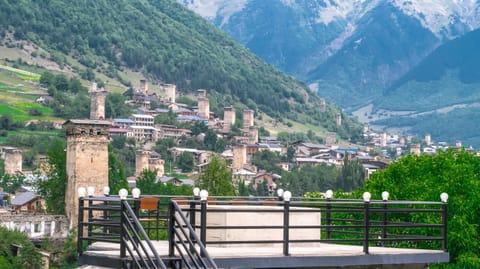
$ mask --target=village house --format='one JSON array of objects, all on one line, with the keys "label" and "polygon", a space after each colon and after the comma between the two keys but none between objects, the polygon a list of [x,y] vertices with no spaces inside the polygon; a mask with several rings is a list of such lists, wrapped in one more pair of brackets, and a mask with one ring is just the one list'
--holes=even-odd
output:
[{"label": "village house", "polygon": [[213,153],[209,151],[187,148],[185,148],[174,147],[170,149],[174,160],[175,161],[178,156],[184,152],[188,152],[192,154],[194,158],[194,166],[200,166],[208,164],[211,160],[213,156]]},{"label": "village house", "polygon": [[256,189],[261,183],[262,185],[265,180],[269,192],[273,192],[276,188],[277,184],[276,181],[281,179],[281,176],[276,174],[265,172],[264,171],[258,173],[252,178],[253,182],[253,188]]},{"label": "village house", "polygon": [[174,125],[169,125],[159,124],[154,126],[156,127],[156,128],[159,132],[159,139],[169,138],[173,138],[175,139],[186,136],[190,136],[191,134],[191,130],[187,129],[179,128]]},{"label": "village house", "polygon": [[180,179],[176,177],[164,176],[162,177],[157,177],[156,182],[159,183],[167,184],[170,183],[178,187],[183,185],[194,186],[194,181],[190,179]]},{"label": "village house", "polygon": [[15,196],[12,200],[11,203],[12,208],[16,213],[25,212],[32,213],[41,212],[44,210],[45,206],[45,202],[43,198],[39,195],[35,194],[36,193],[29,191],[25,191],[27,192],[21,192],[16,195]]}]

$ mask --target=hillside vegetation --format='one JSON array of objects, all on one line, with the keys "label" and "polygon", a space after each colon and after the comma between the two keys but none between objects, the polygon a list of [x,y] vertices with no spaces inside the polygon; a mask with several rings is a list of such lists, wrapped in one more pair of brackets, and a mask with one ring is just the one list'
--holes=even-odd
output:
[{"label": "hillside vegetation", "polygon": [[[88,80],[95,79],[91,74],[101,73],[128,86],[132,83],[124,74],[125,69],[143,73],[149,80],[176,84],[179,90],[190,92],[202,88],[228,97],[223,105],[242,104],[252,109],[264,112],[276,119],[286,119],[338,132],[342,138],[356,138],[359,133],[359,125],[346,118],[340,128],[335,127],[335,115],[340,111],[330,106],[326,113],[319,113],[318,108],[319,98],[304,85],[264,63],[243,47],[205,21],[172,0],[139,0],[133,1],[121,0],[115,1],[99,0],[63,1],[59,0],[41,1],[20,1],[0,0],[0,38],[7,39],[11,36],[16,40],[26,40],[47,51],[52,59],[58,63],[61,68],[70,65],[75,73]],[[78,65],[71,65],[72,58]],[[7,42],[5,46],[13,46]]]}]

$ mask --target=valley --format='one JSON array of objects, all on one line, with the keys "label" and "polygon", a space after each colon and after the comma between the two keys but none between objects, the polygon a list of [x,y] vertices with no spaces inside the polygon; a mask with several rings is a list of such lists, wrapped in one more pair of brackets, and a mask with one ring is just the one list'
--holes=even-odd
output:
[{"label": "valley", "polygon": [[[411,1],[397,0],[378,1],[374,0],[358,1],[274,1],[270,6],[259,0],[245,0],[233,5],[224,0],[212,2],[209,10],[202,0],[177,0],[193,11],[207,19],[269,63],[307,83],[314,92],[348,112],[352,112],[360,122],[368,122],[386,130],[400,129],[412,135],[423,136],[425,132],[434,132],[440,139],[452,142],[467,141],[480,148],[480,142],[470,124],[479,112],[478,108],[480,83],[478,44],[480,37],[480,3],[473,1],[435,1],[415,0]],[[431,124],[444,121],[456,123],[460,130],[469,130],[452,133],[448,124]]]}]

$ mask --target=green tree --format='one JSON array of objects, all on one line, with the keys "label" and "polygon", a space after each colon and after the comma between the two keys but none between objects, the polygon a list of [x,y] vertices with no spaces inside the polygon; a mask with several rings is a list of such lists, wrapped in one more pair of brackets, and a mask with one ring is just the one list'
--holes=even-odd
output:
[{"label": "green tree", "polygon": [[280,184],[277,188],[282,188],[291,191],[294,196],[303,196],[307,192],[322,192],[331,189],[335,189],[337,182],[337,178],[340,170],[334,166],[325,164],[320,164],[318,165],[306,165],[301,167],[297,167],[288,173],[283,173]]},{"label": "green tree", "polygon": [[65,141],[59,139],[54,142],[52,148],[47,152],[49,170],[48,168],[47,179],[39,180],[38,185],[38,192],[46,201],[47,212],[54,214],[65,214],[65,191],[68,178],[66,168],[66,160]]},{"label": "green tree", "polygon": [[271,151],[267,150],[260,150],[262,151],[257,151],[253,156],[252,163],[258,167],[260,169],[279,174],[283,171],[282,170],[277,164],[282,161],[282,157],[276,152]]},{"label": "green tree", "polygon": [[15,193],[15,192],[24,182],[25,177],[22,175],[14,175],[2,174],[4,175],[0,175],[0,187],[2,187],[5,192],[11,193]]},{"label": "green tree", "polygon": [[215,148],[218,138],[216,132],[210,129],[205,133],[204,142],[204,143],[207,149],[212,150],[212,151],[216,149]]},{"label": "green tree", "polygon": [[156,177],[157,171],[153,170],[144,169],[137,178],[136,182],[136,186],[140,189],[143,194],[160,194],[159,191],[159,184],[156,183]]},{"label": "green tree", "polygon": [[448,249],[450,254],[451,264],[447,265],[435,265],[431,268],[480,268],[480,230],[478,226],[480,222],[480,158],[463,150],[451,149],[447,151],[441,151],[436,155],[406,156],[388,166],[386,169],[375,172],[366,182],[365,187],[354,194],[360,198],[363,191],[370,191],[373,198],[380,199],[381,192],[388,191],[392,200],[406,200],[439,201],[439,196],[443,191],[449,194],[448,207]]},{"label": "green tree", "polygon": [[248,196],[249,194],[248,188],[245,184],[244,180],[242,180],[239,182],[238,189],[238,195],[241,196]]},{"label": "green tree", "polygon": [[109,186],[111,193],[117,193],[120,189],[124,188],[128,189],[128,184],[125,173],[125,170],[121,162],[118,161],[113,150],[112,146],[109,143],[108,148],[108,161],[109,175],[108,173],[109,179]]},{"label": "green tree", "polygon": [[295,148],[291,145],[287,147],[286,161],[292,161],[293,157],[294,159],[295,153]]},{"label": "green tree", "polygon": [[181,172],[191,172],[193,168],[194,162],[194,158],[192,153],[188,152],[182,152],[178,158],[177,162],[177,166],[183,171]]},{"label": "green tree", "polygon": [[270,136],[270,132],[262,126],[258,129],[258,135],[261,137],[266,136]]},{"label": "green tree", "polygon": [[[21,268],[25,268],[38,269],[43,268],[43,263],[41,257],[41,255],[38,250],[33,244],[26,236],[26,235],[18,231],[11,231],[4,227],[0,227],[0,268],[10,269]],[[12,249],[13,244],[17,245],[21,247],[20,255],[14,256]]]},{"label": "green tree", "polygon": [[345,191],[350,191],[358,189],[363,186],[365,175],[364,169],[360,161],[356,160],[351,160],[347,153],[344,159],[343,164],[341,168],[341,171],[337,180],[337,188],[340,188]]},{"label": "green tree", "polygon": [[209,193],[209,195],[216,196],[231,196],[235,195],[235,189],[232,182],[231,178],[232,178],[231,172],[224,160],[217,156],[214,156],[211,161],[208,165],[206,171],[201,174],[199,180],[199,187],[202,189],[206,189]]},{"label": "green tree", "polygon": [[13,130],[14,128],[14,124],[12,115],[8,114],[4,115],[3,114],[0,118],[0,129],[7,130]]},{"label": "green tree", "polygon": [[3,176],[5,172],[5,163],[3,159],[0,159],[0,176]]},{"label": "green tree", "polygon": [[105,105],[105,117],[108,118],[120,118],[127,117],[132,114],[132,107],[128,105],[125,103],[126,99],[124,96],[118,93],[110,93],[106,96]]}]

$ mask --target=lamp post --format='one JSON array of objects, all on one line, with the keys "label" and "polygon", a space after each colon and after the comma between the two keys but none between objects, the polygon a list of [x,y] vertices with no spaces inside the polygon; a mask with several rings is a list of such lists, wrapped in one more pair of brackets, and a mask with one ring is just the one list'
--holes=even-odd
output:
[{"label": "lamp post", "polygon": [[371,197],[371,194],[368,192],[364,192],[363,194],[364,208],[364,237],[363,250],[365,254],[369,254],[369,205]]},{"label": "lamp post", "polygon": [[201,190],[200,193],[201,214],[200,225],[201,225],[200,238],[201,241],[204,246],[206,246],[206,230],[207,222],[206,218],[207,212],[207,207],[208,191],[206,190]]},{"label": "lamp post", "polygon": [[443,234],[442,248],[444,252],[447,252],[447,243],[448,239],[447,234],[448,216],[447,212],[448,204],[448,198],[449,198],[448,194],[444,192],[444,193],[441,194],[440,197],[442,204],[442,236]]},{"label": "lamp post", "polygon": [[120,202],[120,206],[121,210],[120,212],[121,216],[120,231],[120,258],[122,258],[122,259],[126,257],[126,241],[124,229],[125,223],[127,220],[124,215],[125,208],[124,204],[126,201],[128,195],[128,191],[124,188],[123,188],[121,189],[120,189],[118,194],[121,201]]},{"label": "lamp post", "polygon": [[327,228],[326,226],[327,239],[331,239],[331,201],[333,197],[333,191],[329,189],[330,190],[327,190],[325,194],[326,202],[326,222]]},{"label": "lamp post", "polygon": [[83,253],[83,227],[84,215],[83,217],[84,211],[84,199],[86,194],[86,190],[85,187],[79,187],[77,191],[79,202],[78,223],[78,228],[77,235],[78,233],[77,239],[78,237],[77,244],[77,249],[80,255]]},{"label": "lamp post", "polygon": [[[110,187],[108,186],[104,186],[103,189],[103,193],[105,197],[109,197],[110,191]],[[103,212],[103,219],[106,221],[108,218],[108,210],[104,209]],[[104,226],[103,229],[104,234],[108,233],[107,232],[107,226]],[[104,207],[106,208],[108,204],[108,201],[106,200],[104,200]]]},{"label": "lamp post", "polygon": [[[193,201],[190,202],[190,225],[191,225],[193,230],[195,231],[196,221],[196,204],[197,202],[200,198],[200,188],[196,187],[193,190]],[[193,243],[194,239],[193,234],[190,234],[190,238],[192,241]],[[191,252],[195,251],[194,250],[194,248],[193,244],[190,248]]]},{"label": "lamp post", "polygon": [[382,243],[381,241],[382,246],[385,246],[386,242],[385,240],[387,237],[387,214],[388,204],[387,204],[389,197],[389,193],[386,191],[384,191],[383,193],[382,191],[383,210],[382,218],[383,222],[382,233]]},{"label": "lamp post", "polygon": [[137,218],[139,217],[140,207],[140,199],[141,190],[139,188],[135,187],[136,188],[132,189],[132,196],[134,199],[134,211]]},{"label": "lamp post", "polygon": [[291,192],[286,190],[283,194],[284,205],[284,209],[283,230],[283,252],[284,256],[289,256],[289,212],[290,200],[292,196]]}]

